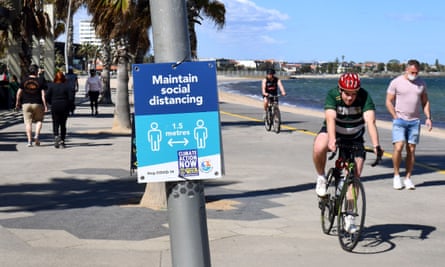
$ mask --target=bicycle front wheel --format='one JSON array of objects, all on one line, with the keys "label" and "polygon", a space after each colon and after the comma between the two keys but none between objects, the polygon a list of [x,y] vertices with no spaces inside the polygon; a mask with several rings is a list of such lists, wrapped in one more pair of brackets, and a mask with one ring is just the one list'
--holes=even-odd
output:
[{"label": "bicycle front wheel", "polygon": [[364,225],[366,212],[366,198],[363,185],[359,179],[354,178],[346,183],[345,184],[340,197],[339,208],[337,218],[337,229],[339,241],[342,248],[347,251],[351,251],[354,249],[358,242],[364,229]]},{"label": "bicycle front wheel", "polygon": [[327,195],[321,198],[319,203],[321,211],[321,223],[322,229],[325,234],[329,234],[333,226],[334,219],[336,215],[335,206],[335,200],[336,198],[335,193],[336,189],[335,182],[336,179],[334,173],[334,168],[330,168],[327,175]]},{"label": "bicycle front wheel", "polygon": [[280,132],[281,128],[281,115],[278,107],[275,107],[274,109],[272,121],[273,125],[273,128],[274,132],[278,134]]},{"label": "bicycle front wheel", "polygon": [[272,126],[271,118],[270,109],[268,108],[265,115],[264,122],[266,131],[270,131]]}]

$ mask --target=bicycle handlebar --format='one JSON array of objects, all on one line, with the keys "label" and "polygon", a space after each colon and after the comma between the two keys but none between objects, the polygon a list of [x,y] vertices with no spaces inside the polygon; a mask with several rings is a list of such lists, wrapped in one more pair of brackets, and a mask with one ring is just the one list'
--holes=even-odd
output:
[{"label": "bicycle handlebar", "polygon": [[284,95],[278,94],[279,95],[274,95],[267,93],[262,95],[264,96],[263,97],[273,98],[277,97],[275,98],[284,97]]},{"label": "bicycle handlebar", "polygon": [[336,151],[333,151],[329,157],[328,156],[328,160],[332,160],[336,155]]},{"label": "bicycle handlebar", "polygon": [[[383,153],[383,151],[380,146],[378,146],[376,147],[377,151],[377,156],[375,160],[371,165],[373,167],[374,167],[380,163],[382,159]],[[332,160],[336,155],[337,154],[337,150],[342,146],[337,142],[336,150],[331,153],[331,154],[328,158],[328,160]],[[374,151],[370,149],[366,148],[365,149],[366,152],[370,152],[374,153]]]}]

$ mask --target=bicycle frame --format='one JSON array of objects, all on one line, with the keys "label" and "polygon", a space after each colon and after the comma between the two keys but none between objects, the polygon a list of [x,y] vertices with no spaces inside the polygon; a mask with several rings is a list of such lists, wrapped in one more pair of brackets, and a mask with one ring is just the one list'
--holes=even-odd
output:
[{"label": "bicycle frame", "polygon": [[[359,239],[364,226],[365,215],[366,211],[366,199],[363,185],[360,180],[356,177],[355,168],[357,167],[355,161],[356,152],[364,149],[363,143],[342,143],[337,139],[337,151],[333,152],[329,158],[331,160],[338,154],[334,167],[330,168],[328,174],[327,191],[328,193],[326,197],[320,199],[319,205],[321,209],[322,228],[324,233],[329,234],[332,228],[335,217],[337,217],[337,234],[342,248],[347,251],[351,251],[356,245]],[[359,220],[352,233],[345,220],[346,216],[351,216],[355,219]],[[381,160],[382,151],[378,148],[379,152],[375,162],[371,165],[374,166]],[[340,194],[338,194],[340,181],[343,181]]]},{"label": "bicycle frame", "polygon": [[278,133],[280,132],[281,122],[281,117],[280,113],[279,108],[278,96],[268,95],[270,96],[267,96],[268,100],[268,104],[266,112],[265,123],[266,130],[269,131],[273,128],[274,132]]},{"label": "bicycle frame", "polygon": [[[355,170],[356,166],[354,154],[355,151],[361,149],[362,144],[358,145],[356,144],[349,146],[349,145],[344,147],[341,143],[338,147],[339,155],[335,163],[335,168],[337,169],[337,173],[340,174],[344,171],[344,175],[339,179],[343,179],[343,183],[340,196],[343,195],[347,195],[348,193],[352,193],[352,199],[355,200],[357,196],[357,190],[351,190],[351,186],[353,185],[355,177]],[[341,211],[340,206],[342,204],[340,201],[340,197],[337,197],[336,202],[336,208],[334,209],[338,211],[337,216],[340,216]],[[336,191],[337,192],[340,181],[336,181]],[[358,204],[354,200],[354,209],[356,209]]]}]

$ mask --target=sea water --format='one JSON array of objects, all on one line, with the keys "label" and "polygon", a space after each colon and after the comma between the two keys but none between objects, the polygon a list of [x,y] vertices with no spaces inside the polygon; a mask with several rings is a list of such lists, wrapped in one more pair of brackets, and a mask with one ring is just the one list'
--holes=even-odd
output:
[{"label": "sea water", "polygon": [[[335,88],[338,80],[334,78],[297,78],[299,79],[282,80],[283,84],[286,90],[287,96],[280,98],[280,104],[283,105],[307,108],[322,112],[326,94],[331,88]],[[445,77],[422,77],[427,84],[427,90],[430,102],[431,112],[434,127],[445,129],[445,107],[444,103],[445,95]],[[392,78],[387,77],[383,78],[361,78],[362,85],[371,95],[376,106],[376,116],[378,120],[390,121],[391,118],[385,106],[386,90]],[[249,96],[261,100],[261,80],[252,81],[230,82],[220,84],[219,89],[226,91]],[[424,123],[425,117],[421,110],[421,122]]]}]

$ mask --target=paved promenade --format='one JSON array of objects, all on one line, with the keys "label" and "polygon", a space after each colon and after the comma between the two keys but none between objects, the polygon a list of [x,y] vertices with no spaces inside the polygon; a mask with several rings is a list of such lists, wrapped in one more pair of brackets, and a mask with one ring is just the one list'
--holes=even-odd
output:
[{"label": "paved promenade", "polygon": [[[363,178],[367,195],[367,213],[364,237],[352,254],[345,252],[340,248],[337,237],[323,234],[320,225],[320,215],[314,190],[315,177],[311,157],[311,147],[314,135],[320,126],[321,118],[283,111],[284,126],[281,134],[266,132],[261,121],[262,113],[260,108],[225,102],[221,102],[222,133],[226,175],[221,179],[206,182],[207,219],[212,265],[217,267],[374,266],[443,266],[445,241],[445,202],[443,195],[445,180],[445,159],[444,139],[424,135],[418,148],[414,180],[417,187],[415,191],[392,190],[392,181],[390,133],[388,129],[380,129],[382,146],[387,152],[381,165],[373,168],[366,164]],[[98,117],[90,117],[88,103],[82,103],[68,122],[67,149],[55,149],[52,144],[51,121],[48,114],[43,127],[41,147],[28,148],[20,114],[0,111],[0,266],[23,267],[32,266],[53,267],[78,266],[136,266],[167,267],[171,264],[167,211],[157,211],[137,206],[145,189],[145,184],[137,184],[135,176],[130,176],[130,136],[109,134],[113,120],[113,106],[100,106]],[[368,163],[373,161],[375,155],[369,154]]]}]

